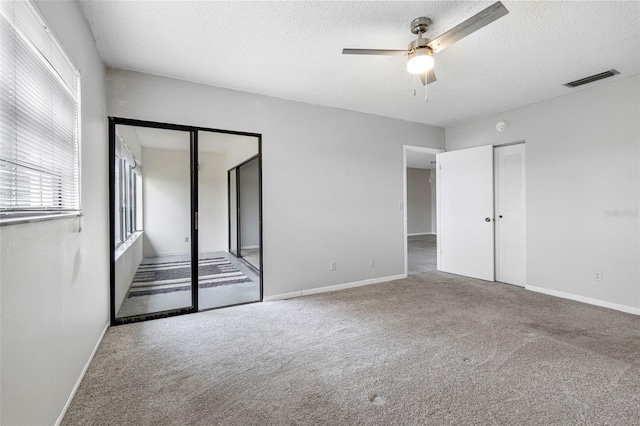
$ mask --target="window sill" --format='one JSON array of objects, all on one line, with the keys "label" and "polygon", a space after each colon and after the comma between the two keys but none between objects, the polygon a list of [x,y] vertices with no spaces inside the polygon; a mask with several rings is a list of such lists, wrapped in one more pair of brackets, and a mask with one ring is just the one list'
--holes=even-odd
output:
[{"label": "window sill", "polygon": [[0,226],[4,226],[11,225],[28,223],[62,219],[75,218],[83,216],[83,213],[79,212],[74,212],[70,213],[56,213],[41,215],[14,217],[0,217]]},{"label": "window sill", "polygon": [[134,233],[114,250],[114,260],[116,261],[143,235],[143,231],[137,231]]}]

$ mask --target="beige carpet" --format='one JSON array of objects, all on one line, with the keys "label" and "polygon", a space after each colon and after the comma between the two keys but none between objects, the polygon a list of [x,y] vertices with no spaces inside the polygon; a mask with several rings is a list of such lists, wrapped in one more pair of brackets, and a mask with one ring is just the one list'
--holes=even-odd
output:
[{"label": "beige carpet", "polygon": [[640,425],[640,317],[533,293],[514,287],[433,272],[394,282],[285,301],[256,304],[112,328],[108,332],[62,424],[67,425],[263,425],[324,424],[330,425],[451,424],[597,424]]}]

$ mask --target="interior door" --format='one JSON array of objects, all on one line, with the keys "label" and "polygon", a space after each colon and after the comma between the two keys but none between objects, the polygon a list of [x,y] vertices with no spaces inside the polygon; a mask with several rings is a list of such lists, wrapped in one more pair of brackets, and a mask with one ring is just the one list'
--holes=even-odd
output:
[{"label": "interior door", "polygon": [[437,177],[439,197],[438,264],[441,271],[490,281],[494,281],[494,224],[493,220],[494,200],[493,147],[488,145],[480,147],[438,154]]},{"label": "interior door", "polygon": [[525,185],[525,144],[518,144],[496,148],[494,153],[495,171],[496,252],[496,280],[502,282],[525,287],[526,280]]}]

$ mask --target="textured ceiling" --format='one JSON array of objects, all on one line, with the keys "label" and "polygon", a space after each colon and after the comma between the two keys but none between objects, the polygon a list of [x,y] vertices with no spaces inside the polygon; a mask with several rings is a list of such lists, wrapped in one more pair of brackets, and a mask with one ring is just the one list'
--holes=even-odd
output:
[{"label": "textured ceiling", "polygon": [[587,87],[640,73],[640,2],[502,2],[511,13],[435,55],[437,82],[428,86],[429,102],[424,103],[424,90],[406,70],[404,57],[341,56],[342,47],[404,49],[415,36],[408,30],[412,18],[426,15],[433,20],[432,26],[425,36],[432,39],[493,3],[481,2],[217,2],[79,1],[95,37],[100,53],[108,66],[311,103],[443,126],[580,90],[566,88],[561,84],[614,68],[622,74],[601,82],[593,83]]}]

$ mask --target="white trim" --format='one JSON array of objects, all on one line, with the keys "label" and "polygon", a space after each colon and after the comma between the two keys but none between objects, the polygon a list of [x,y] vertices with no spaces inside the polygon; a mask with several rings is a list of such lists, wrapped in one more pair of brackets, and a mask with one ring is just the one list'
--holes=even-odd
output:
[{"label": "white trim", "polygon": [[[170,251],[156,252],[155,251],[154,256],[149,256],[152,257],[175,256],[190,255],[191,251],[189,250],[187,251]],[[191,244],[191,242],[187,243],[184,244]]]},{"label": "white trim", "polygon": [[618,304],[597,299],[573,294],[539,287],[526,285],[524,288],[528,290],[553,296],[576,301],[588,304],[602,307],[636,315],[640,315],[640,308],[637,308],[625,305]]},{"label": "white trim", "polygon": [[422,232],[420,233],[410,233],[406,235],[409,237],[414,236],[431,235],[436,235],[436,233],[432,232]]},{"label": "white trim", "polygon": [[[227,253],[228,253],[228,249],[226,248],[224,248],[212,249],[203,248],[198,250],[198,254],[218,253],[222,252]],[[185,253],[183,254],[189,254],[189,252]]]},{"label": "white trim", "polygon": [[316,288],[285,293],[269,296],[265,296],[262,300],[266,302],[272,301],[289,299],[304,296],[347,289],[357,287],[387,282],[407,278],[407,275],[403,274],[396,275],[370,279],[359,281]]},{"label": "white trim", "polygon": [[[403,229],[404,261],[404,277],[408,276],[408,226],[407,207],[406,209],[408,195],[407,188],[407,151],[421,152],[426,153],[436,154],[436,162],[438,160],[437,155],[446,151],[443,149],[415,146],[407,145],[403,145],[403,166],[402,170],[403,180],[403,198],[402,202],[403,218]],[[436,193],[437,197],[437,202],[436,211],[439,204],[439,193],[438,189]],[[437,216],[439,221],[439,211],[437,211]]]},{"label": "white trim", "polygon": [[55,423],[55,426],[59,426],[62,422],[67,411],[87,371],[102,341],[110,325],[110,322],[107,322],[104,329],[93,350],[78,379],[69,396],[67,401]]}]

